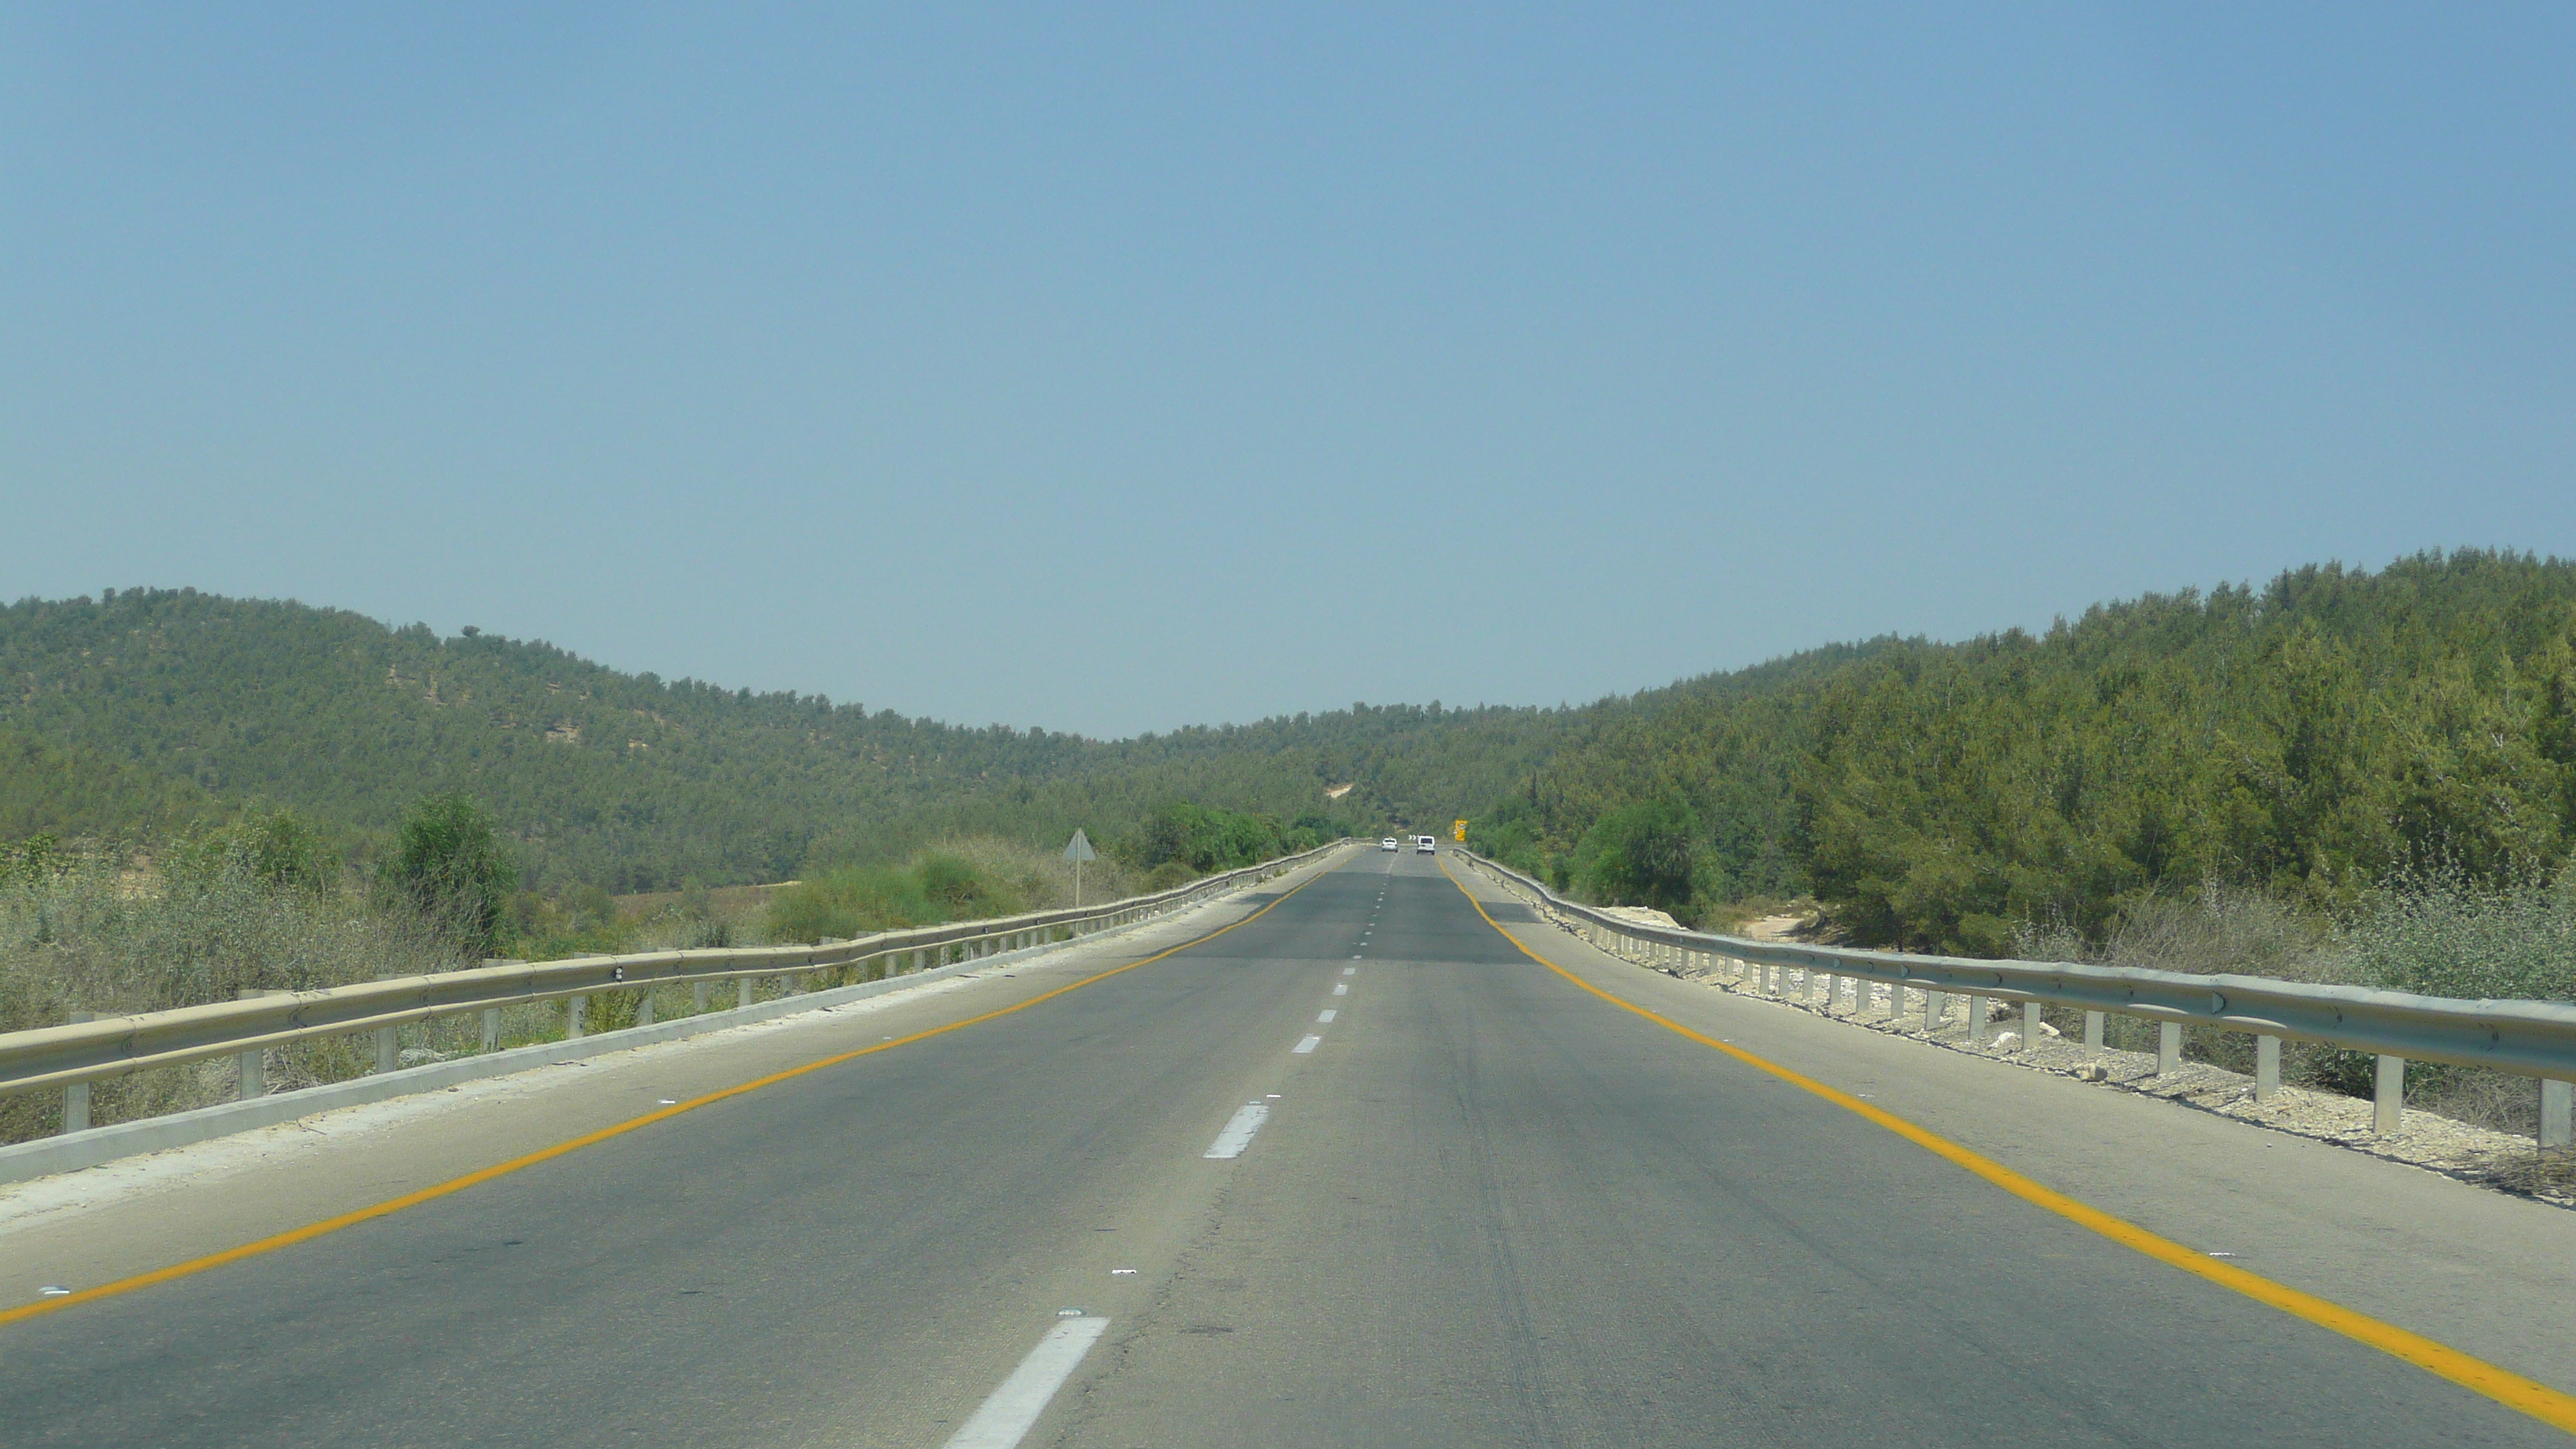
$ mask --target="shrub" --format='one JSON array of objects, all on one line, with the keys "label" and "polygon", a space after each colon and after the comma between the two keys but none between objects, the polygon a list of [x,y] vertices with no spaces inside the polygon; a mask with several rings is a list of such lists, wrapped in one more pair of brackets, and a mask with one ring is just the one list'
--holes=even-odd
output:
[{"label": "shrub", "polygon": [[780,891],[769,905],[768,928],[771,939],[811,942],[934,923],[1012,915],[1052,900],[1043,880],[1031,873],[1014,882],[1011,873],[958,848],[925,851],[903,865],[846,866]]},{"label": "shrub", "polygon": [[1285,837],[1276,820],[1265,814],[1233,811],[1173,801],[1158,808],[1134,832],[1113,845],[1111,854],[1135,869],[1149,871],[1168,863],[1179,862],[1198,875],[1254,864],[1286,853]]},{"label": "shrub", "polygon": [[[15,873],[0,885],[0,1032],[58,1025],[74,1007],[102,1013],[143,1012],[229,999],[246,990],[314,989],[387,976],[427,974],[460,964],[454,945],[398,904],[373,909],[358,895],[334,890],[281,889],[250,854],[224,851],[183,871],[147,872],[119,853],[56,856],[42,875]],[[227,1100],[229,1062],[156,1070],[101,1081],[94,1086],[93,1120],[103,1123]],[[41,1091],[0,1098],[0,1141],[21,1140],[57,1130],[61,1094]],[[332,1054],[352,1057],[347,1075],[363,1069],[346,1043],[329,1039],[275,1049],[280,1083],[316,1073]]]},{"label": "shrub", "polygon": [[283,809],[260,815],[251,815],[171,847],[169,865],[174,873],[203,875],[236,871],[273,888],[318,890],[327,887],[339,873],[339,859],[311,825]]},{"label": "shrub", "polygon": [[498,948],[505,921],[504,911],[519,872],[489,816],[476,801],[459,791],[430,795],[417,803],[398,829],[395,850],[383,865],[385,885],[423,916],[442,925],[463,944],[480,954]]},{"label": "shrub", "polygon": [[2484,884],[2450,872],[2402,873],[2345,927],[2344,940],[2359,978],[2377,986],[2444,997],[2553,1000],[2576,1000],[2576,871],[2552,881],[2528,873]]},{"label": "shrub", "polygon": [[1697,816],[1677,797],[1633,803],[1608,813],[1589,830],[1573,851],[1573,874],[1579,889],[1603,904],[1649,906],[1679,915],[1690,910],[1704,873]]}]

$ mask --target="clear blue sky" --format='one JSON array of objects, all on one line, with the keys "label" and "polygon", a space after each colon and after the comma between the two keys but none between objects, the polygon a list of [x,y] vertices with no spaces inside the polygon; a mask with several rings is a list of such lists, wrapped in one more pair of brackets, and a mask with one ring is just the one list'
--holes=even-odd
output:
[{"label": "clear blue sky", "polygon": [[1886,630],[1959,638],[2131,595],[2458,544],[2576,552],[2576,6],[2162,5],[1396,8],[873,7],[12,6],[0,11],[0,594],[61,596],[147,583],[339,605],[390,620],[545,637],[620,668],[827,694],[914,714],[1115,734],[1371,701],[1576,701]]}]

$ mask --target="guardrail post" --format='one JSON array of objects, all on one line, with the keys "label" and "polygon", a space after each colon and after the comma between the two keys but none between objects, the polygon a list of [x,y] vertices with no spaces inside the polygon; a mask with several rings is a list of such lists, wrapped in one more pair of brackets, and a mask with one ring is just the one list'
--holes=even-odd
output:
[{"label": "guardrail post", "polygon": [[501,1013],[499,1007],[485,1008],[482,1013],[480,1050],[487,1053],[497,1049],[501,1033]]},{"label": "guardrail post", "polygon": [[[62,1132],[69,1133],[85,1130],[90,1126],[91,1083],[79,1082],[65,1086]],[[67,1014],[67,1024],[85,1023],[95,1019],[95,1013],[82,1010],[73,1010]]]},{"label": "guardrail post", "polygon": [[2278,1093],[2280,1082],[2281,1037],[2258,1034],[2256,1042],[2256,1075],[2255,1096],[2257,1101],[2268,1100]]},{"label": "guardrail post", "polygon": [[708,1010],[709,998],[709,983],[703,980],[693,983],[693,1014],[703,1014]]},{"label": "guardrail post", "polygon": [[654,1008],[651,987],[639,988],[636,1016],[634,1026],[643,1027],[652,1025],[654,1020]]},{"label": "guardrail post", "polygon": [[1948,993],[1930,988],[1925,989],[1924,1023],[1923,1030],[1927,1036],[1934,1035],[1945,1026],[1948,1007]]},{"label": "guardrail post", "polygon": [[[237,1095],[240,1100],[253,1100],[265,1095],[264,1052],[264,1048],[241,1053],[238,1059],[238,1080]],[[237,992],[238,999],[251,999],[286,994],[280,991],[243,988]]]},{"label": "guardrail post", "polygon": [[584,1037],[587,1000],[587,995],[574,995],[569,998],[567,1004],[567,1040],[575,1040]]},{"label": "guardrail post", "polygon": [[2088,1009],[2084,1014],[2084,1045],[2088,1050],[2099,1051],[2104,1049],[2105,1029],[2105,1013]]},{"label": "guardrail post", "polygon": [[2576,1113],[2571,1113],[2571,1105],[2576,1103],[2576,1091],[2567,1080],[2544,1078],[2540,1080],[2540,1115],[2537,1146],[2544,1150],[2569,1147],[2576,1138]]},{"label": "guardrail post", "polygon": [[2159,1023],[2159,1032],[2156,1075],[2168,1075],[2178,1070],[2181,1058],[2182,1032],[2181,1023],[2168,1021]]},{"label": "guardrail post", "polygon": [[1969,1027],[1969,1038],[1972,1045],[1983,1047],[1988,1039],[1988,1023],[1985,997],[1970,994],[1965,997]]},{"label": "guardrail post", "polygon": [[376,1073],[387,1073],[395,1070],[398,1064],[398,1028],[390,1026],[378,1028],[376,1032]]},{"label": "guardrail post", "polygon": [[754,981],[749,976],[736,979],[736,1009],[748,1008],[753,1004],[755,988]]},{"label": "guardrail post", "polygon": [[2403,1090],[2406,1058],[2383,1054],[2376,1057],[2373,1132],[2384,1136],[2399,1131],[2402,1125]]},{"label": "guardrail post", "polygon": [[2024,1002],[2023,1013],[2023,1050],[2035,1051],[2040,1041],[2043,1016],[2042,1005],[2037,999]]}]

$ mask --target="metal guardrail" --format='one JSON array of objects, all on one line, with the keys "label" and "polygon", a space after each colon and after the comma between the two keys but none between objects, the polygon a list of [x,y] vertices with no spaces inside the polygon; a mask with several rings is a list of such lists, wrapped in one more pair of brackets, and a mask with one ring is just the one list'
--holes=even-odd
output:
[{"label": "metal guardrail", "polygon": [[1623,955],[1695,957],[1735,963],[1734,985],[1749,981],[1766,995],[1783,995],[1787,971],[1801,974],[1800,990],[1833,1001],[1834,977],[1891,985],[1891,1014],[1903,1017],[1907,988],[1922,993],[1927,1032],[1947,1022],[1950,998],[1965,998],[1972,1041],[1986,1039],[1986,998],[2024,1003],[2024,1043],[2037,1037],[2042,1003],[2085,1010],[2085,1046],[2102,1047],[2102,1017],[2120,1013],[2159,1023],[2158,1073],[2179,1067],[2182,1027],[2189,1025],[2253,1034],[2257,1039],[2256,1095],[2267,1099],[2279,1086],[2279,1042],[2298,1039],[2376,1055],[2376,1129],[2384,1134],[2399,1127],[2405,1063],[2422,1061],[2488,1068],[2541,1078],[2540,1146],[2571,1146],[2571,1081],[2576,1081],[2576,1004],[2520,1000],[2464,1000],[2350,986],[2310,984],[2231,974],[2206,975],[2081,964],[1957,958],[1764,941],[1657,927],[1564,899],[1539,881],[1464,849],[1459,854],[1552,919]]},{"label": "metal guardrail", "polygon": [[[66,1131],[86,1127],[87,1083],[150,1068],[241,1055],[244,1097],[260,1095],[259,1057],[268,1047],[317,1037],[377,1032],[379,1071],[395,1069],[394,1029],[432,1018],[484,1013],[484,1050],[495,1049],[501,1008],[557,1000],[569,1001],[568,1035],[582,1036],[582,1005],[591,993],[677,983],[704,985],[738,982],[738,1004],[749,1005],[755,980],[785,977],[792,985],[820,972],[859,972],[872,979],[1122,927],[1285,873],[1351,843],[1345,840],[1252,867],[1222,873],[1161,893],[1097,905],[906,930],[811,946],[684,950],[499,965],[255,997],[0,1034],[0,1095],[57,1087],[68,1090]],[[651,1024],[649,996],[638,1026]]]}]

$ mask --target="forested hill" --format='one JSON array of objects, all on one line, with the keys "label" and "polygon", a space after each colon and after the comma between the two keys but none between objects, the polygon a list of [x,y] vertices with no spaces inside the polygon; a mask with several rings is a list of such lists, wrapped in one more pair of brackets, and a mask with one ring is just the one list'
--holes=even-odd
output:
[{"label": "forested hill", "polygon": [[2382,570],[2303,567],[2268,583],[2101,605],[2038,636],[2015,630],[1952,645],[1894,638],[1836,647],[1573,709],[1368,707],[1107,743],[1037,730],[961,728],[819,699],[620,674],[545,644],[386,626],[347,612],[157,590],[0,608],[0,835],[155,835],[255,802],[283,805],[363,842],[426,792],[459,787],[481,798],[514,836],[540,884],[600,883],[620,890],[784,877],[819,861],[887,858],[949,831],[1058,844],[1076,825],[1111,840],[1174,800],[1372,832],[1471,817],[1479,843],[1600,899],[1654,903],[1696,919],[1742,897],[1813,892],[1856,939],[1973,952],[2004,950],[2019,923],[2048,920],[2091,931],[2136,899],[2228,880],[2328,911],[2351,904],[2402,868],[2525,878],[2561,869],[2576,841],[2576,563],[2466,550],[2403,559]]},{"label": "forested hill", "polygon": [[[1106,838],[1173,798],[1269,813],[1284,821],[1329,813],[1360,826],[1438,818],[1504,787],[1554,732],[1558,711],[1387,706],[1105,743],[1048,731],[957,727],[807,695],[752,692],[616,672],[544,643],[389,627],[351,612],[167,590],[128,590],[93,599],[24,601],[0,610],[0,833],[147,836],[182,829],[250,802],[287,807],[356,840],[385,830],[423,793],[461,787],[484,801],[517,839],[536,878],[645,890],[695,876],[712,884],[793,875],[813,854],[860,859],[898,852],[944,830],[986,830],[1040,842],[1082,826]],[[1454,735],[1472,741],[1467,760],[1451,760],[1437,742]],[[1329,803],[1327,788],[1357,786]]]},{"label": "forested hill", "polygon": [[2288,571],[2261,589],[2235,587],[2100,606],[2037,637],[2016,630],[1954,645],[1889,640],[1822,669],[1723,676],[1665,690],[1558,753],[1542,777],[1493,815],[1486,837],[1602,896],[1657,900],[1688,914],[1742,891],[1810,888],[1857,939],[1978,953],[2004,950],[2018,922],[2055,921],[2093,932],[2126,902],[2215,880],[2254,887],[2327,914],[2353,904],[2402,869],[2491,880],[2561,871],[2576,840],[2576,563],[2465,550],[2405,558],[2378,572],[2327,566]]}]

